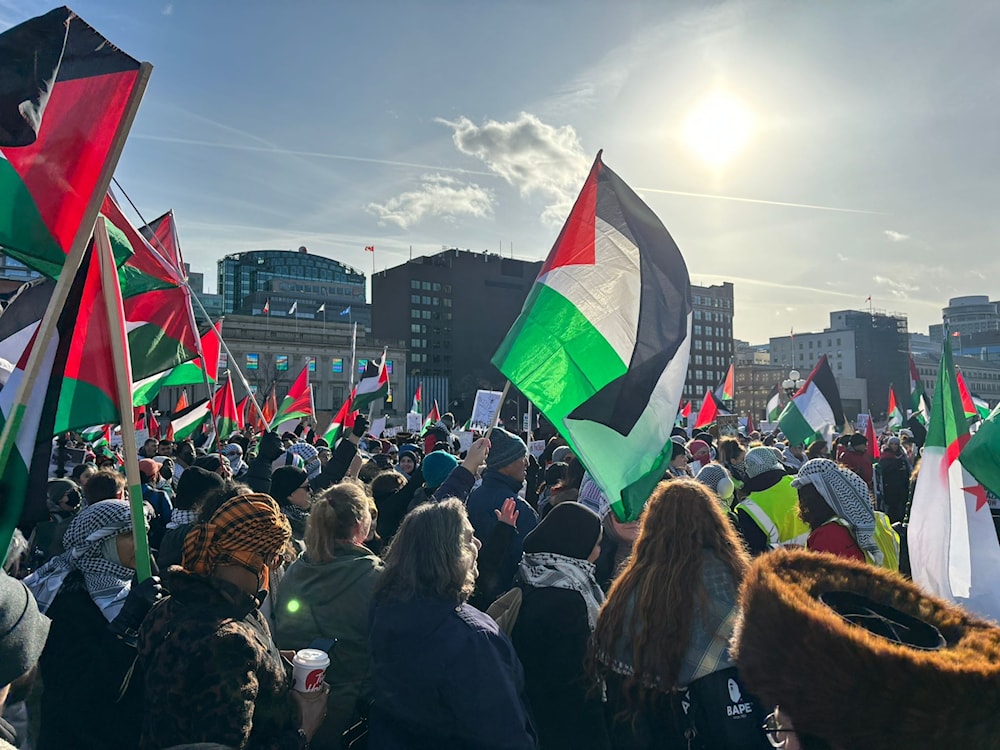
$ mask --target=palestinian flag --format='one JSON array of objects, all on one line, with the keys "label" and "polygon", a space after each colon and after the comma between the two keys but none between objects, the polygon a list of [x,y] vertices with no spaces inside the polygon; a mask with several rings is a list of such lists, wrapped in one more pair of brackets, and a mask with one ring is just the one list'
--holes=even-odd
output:
[{"label": "palestinian flag", "polygon": [[136,409],[135,410],[134,429],[137,431],[146,429],[146,417],[145,406],[141,406]]},{"label": "palestinian flag", "polygon": [[962,464],[993,496],[1000,497],[1000,406],[998,406],[982,422],[961,453]]},{"label": "palestinian flag", "polygon": [[343,430],[353,428],[358,411],[353,408],[350,394],[333,418],[323,436],[329,446],[333,447],[340,437]]},{"label": "palestinian flag", "polygon": [[434,399],[432,408],[424,422],[421,429],[422,433],[430,427],[436,424],[441,418],[438,406],[437,400]]},{"label": "palestinian flag", "polygon": [[156,418],[151,405],[148,409],[147,416],[148,428],[150,436],[158,439],[160,435],[160,426]]},{"label": "palestinian flag", "polygon": [[[119,408],[111,337],[119,336],[126,357],[128,353],[120,291],[117,285],[103,285],[99,246],[92,240],[85,253],[57,322],[56,331],[44,353],[38,379],[30,391],[28,402],[20,418],[13,448],[0,477],[7,499],[0,516],[0,548],[7,543],[18,521],[31,522],[47,519],[45,486],[48,476],[52,437],[61,433],[86,429],[96,424],[116,424],[132,417],[131,405]],[[14,403],[35,340],[33,335],[29,346],[25,348],[0,395],[0,421],[15,418]],[[37,291],[42,285],[25,285],[0,315],[0,331],[8,327],[3,323],[9,314],[17,327],[26,317],[20,307],[37,303]],[[119,313],[115,318],[109,318],[105,294],[112,295],[112,303]],[[26,498],[32,498],[32,503],[21,516]],[[108,263],[114,263],[109,253]]]},{"label": "palestinian flag", "polygon": [[[176,403],[172,412],[172,417],[175,417],[189,406],[186,389],[182,391]],[[167,426],[166,439],[171,442],[175,440],[172,421],[168,421]]]},{"label": "palestinian flag", "polygon": [[747,420],[745,428],[746,434],[749,435],[756,430],[753,420],[752,413],[748,411]]},{"label": "palestinian flag", "polygon": [[899,408],[895,396],[894,390],[890,384],[888,407],[887,410],[887,426],[893,429],[898,429],[902,427],[904,423],[904,416],[902,412]]},{"label": "palestinian flag", "polygon": [[734,400],[735,387],[734,386],[734,363],[731,363],[726,375],[722,382],[717,387],[715,391],[716,398],[720,401],[730,401]]},{"label": "palestinian flag", "polygon": [[410,412],[418,414],[422,413],[421,408],[421,399],[422,383],[418,383],[417,389],[414,394]]},{"label": "palestinian flag", "polygon": [[698,414],[693,425],[693,429],[698,429],[706,427],[715,422],[718,416],[723,415],[731,415],[716,395],[711,390],[707,390]]},{"label": "palestinian flag", "polygon": [[97,425],[80,430],[79,434],[83,442],[93,444],[104,436],[105,432],[110,430],[110,425]]},{"label": "palestinian flag", "polygon": [[146,75],[140,73],[141,64],[108,41],[65,6],[6,30],[0,37],[0,60],[4,73],[0,87],[0,207],[0,245],[5,253],[50,277],[57,277],[79,232],[89,233],[99,205],[93,201],[106,193],[138,97],[144,88]]},{"label": "palestinian flag", "polygon": [[662,477],[671,457],[671,420],[662,418],[677,409],[688,365],[692,309],[689,275],[678,247],[659,219],[613,171],[604,166],[599,153],[581,192],[541,270],[519,316],[491,361],[547,417],[587,468],[620,519],[635,520],[653,488]]},{"label": "palestinian flag", "polygon": [[675,426],[678,427],[683,426],[684,421],[690,416],[691,410],[690,402],[685,401],[681,405],[675,418]]},{"label": "palestinian flag", "polygon": [[175,268],[184,269],[183,261],[173,211],[171,210],[139,229],[142,235],[155,250],[169,263]]},{"label": "palestinian flag", "polygon": [[880,458],[880,452],[877,437],[875,433],[874,422],[870,413],[868,413],[865,428],[865,436],[867,443],[867,447],[866,451],[869,459],[874,462]]},{"label": "palestinian flag", "polygon": [[765,408],[766,416],[766,421],[773,423],[777,421],[781,413],[782,407],[782,401],[781,397],[782,393],[780,383],[776,383],[770,392],[768,396]]},{"label": "palestinian flag", "polygon": [[387,352],[385,349],[381,357],[369,361],[364,372],[354,388],[353,409],[360,411],[367,410],[372,403],[386,397],[389,392],[389,384],[388,373],[385,365]]},{"label": "palestinian flag", "polygon": [[225,382],[215,393],[213,411],[216,416],[216,423],[218,431],[217,442],[227,439],[234,432],[239,431],[239,417],[232,384],[231,377],[226,377]]},{"label": "palestinian flag", "polygon": [[173,440],[180,441],[190,438],[199,433],[203,427],[211,422],[212,416],[209,399],[204,399],[172,415],[169,431],[173,433]]},{"label": "palestinian flag", "polygon": [[912,354],[909,354],[910,384],[910,417],[916,417],[921,424],[926,426],[928,422],[929,412],[929,407],[922,380],[915,364]]},{"label": "palestinian flag", "polygon": [[133,385],[133,405],[149,404],[155,400],[162,388],[189,385],[203,385],[206,379],[211,384],[216,382],[221,346],[221,330],[222,322],[221,320],[203,334],[198,345],[205,356],[185,362],[167,370],[136,381]]},{"label": "palestinian flag", "polygon": [[975,446],[971,442],[959,392],[951,347],[945,340],[920,467],[912,502],[908,531],[908,543],[913,580],[935,595],[957,602],[971,611],[994,620],[1000,620],[1000,546],[987,502],[987,492],[966,465],[966,450],[973,445],[970,465],[981,471],[982,444]]},{"label": "palestinian flag", "polygon": [[818,439],[823,439],[832,446],[834,430],[844,425],[845,419],[838,387],[825,353],[820,358],[802,387],[795,393],[778,418],[779,428],[792,445],[802,443],[807,445]]},{"label": "palestinian flag", "polygon": [[306,365],[290,388],[271,422],[276,427],[291,421],[313,416],[311,390],[309,384],[309,378],[308,365]]},{"label": "palestinian flag", "polygon": [[243,430],[247,425],[252,423],[253,407],[253,401],[249,394],[236,405],[236,410],[239,430]]},{"label": "palestinian flag", "polygon": [[102,213],[123,235],[129,244],[130,256],[119,270],[119,274],[129,334],[133,380],[140,380],[198,357],[198,334],[189,289],[184,282],[183,268],[173,266],[151,247],[127,219],[110,193],[102,205]]},{"label": "palestinian flag", "polygon": [[990,410],[987,402],[972,395],[969,390],[961,371],[957,371],[956,376],[958,388],[962,403],[964,413],[967,419],[982,419],[989,416]]},{"label": "palestinian flag", "polygon": [[262,409],[262,416],[266,424],[265,428],[269,427],[273,422],[274,418],[278,411],[275,388],[276,383],[272,383]]}]

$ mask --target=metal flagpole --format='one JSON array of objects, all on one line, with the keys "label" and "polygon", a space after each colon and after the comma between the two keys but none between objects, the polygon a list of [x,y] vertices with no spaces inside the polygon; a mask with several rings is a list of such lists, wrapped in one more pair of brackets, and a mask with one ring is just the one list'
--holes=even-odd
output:
[{"label": "metal flagpole", "polygon": [[349,377],[349,392],[352,392],[354,387],[355,370],[356,364],[356,345],[357,323],[353,323],[353,328],[351,342],[351,367]]}]

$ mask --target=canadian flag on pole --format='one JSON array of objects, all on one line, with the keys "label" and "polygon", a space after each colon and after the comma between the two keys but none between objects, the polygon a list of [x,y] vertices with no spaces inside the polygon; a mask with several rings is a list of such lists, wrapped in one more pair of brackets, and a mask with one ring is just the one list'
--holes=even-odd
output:
[{"label": "canadian flag on pole", "polygon": [[374,253],[375,251],[375,247],[374,245],[370,245],[365,247],[365,252],[370,252]]}]

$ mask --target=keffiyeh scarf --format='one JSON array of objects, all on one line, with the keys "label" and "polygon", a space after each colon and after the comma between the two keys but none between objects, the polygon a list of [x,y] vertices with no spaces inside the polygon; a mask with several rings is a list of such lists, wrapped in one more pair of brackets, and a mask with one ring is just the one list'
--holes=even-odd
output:
[{"label": "keffiyeh scarf", "polygon": [[834,512],[849,524],[861,549],[872,557],[876,565],[882,565],[883,555],[874,538],[875,519],[867,485],[856,473],[839,466],[829,459],[814,459],[804,462],[791,486],[798,488],[804,485],[813,485]]},{"label": "keffiyeh scarf", "polygon": [[595,567],[593,563],[579,559],[552,553],[524,553],[519,566],[519,574],[522,581],[535,588],[557,588],[577,591],[583,598],[586,605],[590,630],[594,630],[601,604],[604,600],[603,592],[596,582],[594,576]]},{"label": "keffiyeh scarf", "polygon": [[82,572],[88,592],[109,623],[118,615],[129,592],[135,571],[108,558],[103,551],[106,539],[131,531],[131,510],[128,502],[121,500],[105,500],[89,506],[81,511],[70,524],[63,539],[66,552],[54,558],[27,577],[24,581],[34,595],[40,611],[44,614],[54,601],[68,575],[77,569]]}]

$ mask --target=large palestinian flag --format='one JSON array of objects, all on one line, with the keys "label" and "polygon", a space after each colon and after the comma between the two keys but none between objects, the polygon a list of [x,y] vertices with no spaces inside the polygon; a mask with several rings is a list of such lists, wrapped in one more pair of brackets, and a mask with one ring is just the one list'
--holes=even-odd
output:
[{"label": "large palestinian flag", "polygon": [[791,444],[809,444],[818,439],[822,439],[832,446],[834,429],[844,425],[845,419],[838,386],[825,353],[820,358],[802,387],[795,393],[778,418],[779,427]]},{"label": "large palestinian flag", "polygon": [[216,424],[218,431],[216,438],[219,444],[233,433],[239,431],[240,420],[234,395],[231,376],[227,376],[224,383],[216,392],[214,399],[214,410],[216,417]]},{"label": "large palestinian flag", "polygon": [[129,222],[110,193],[103,202],[101,211],[126,239],[132,252],[119,271],[129,336],[133,380],[140,380],[195,358],[198,354],[198,336],[189,289],[184,282],[183,268],[174,266],[158,253]]},{"label": "large palestinian flag", "polygon": [[57,277],[83,223],[93,221],[98,206],[93,199],[105,194],[130,120],[130,109],[144,85],[140,63],[114,46],[65,6],[14,27],[0,35],[0,179],[0,249],[49,277]]},{"label": "large palestinian flag", "polygon": [[970,469],[990,480],[980,460],[982,453],[973,453],[967,467],[966,452],[972,445],[958,387],[951,347],[945,340],[920,467],[911,507],[907,539],[913,580],[935,595],[958,602],[971,611],[1000,621],[1000,546],[987,501],[987,492]]},{"label": "large palestinian flag", "polygon": [[706,390],[705,396],[697,416],[693,425],[693,429],[699,429],[704,428],[715,422],[720,415],[732,415],[731,411],[727,410],[716,394],[719,391],[713,392],[710,390]]},{"label": "large palestinian flag", "polygon": [[[0,527],[0,546],[8,542],[14,526],[22,517],[22,508],[26,497],[33,501],[24,514],[23,521],[38,521],[47,518],[44,502],[52,438],[59,433],[86,429],[96,424],[116,424],[132,417],[131,405],[121,409],[117,397],[112,340],[118,338],[127,357],[128,349],[124,328],[124,313],[118,285],[103,285],[97,245],[92,241],[85,254],[57,323],[57,330],[44,354],[38,380],[31,389],[28,402],[21,418],[13,449],[0,478],[6,494]],[[0,393],[0,426],[15,415],[15,400],[35,338],[32,334],[30,345],[23,351],[7,384]],[[6,334],[32,315],[22,316],[23,308],[37,303],[37,290],[43,285],[27,285],[0,315],[0,329]],[[112,304],[119,313],[109,318],[105,293],[112,296]],[[13,323],[7,325],[8,315]]]},{"label": "large palestinian flag", "polygon": [[199,346],[204,355],[178,365],[168,370],[151,375],[135,382],[133,386],[133,405],[151,404],[163,388],[191,385],[202,385],[207,381],[211,384],[216,382],[216,375],[218,370],[221,350],[221,333],[222,319],[201,336]]},{"label": "large palestinian flag", "polygon": [[689,275],[678,247],[662,223],[622,179],[604,165],[599,153],[583,188],[518,317],[491,361],[552,422],[607,496],[618,518],[629,520],[637,518],[651,490],[662,477],[671,456],[670,431],[688,366],[692,309]]}]

